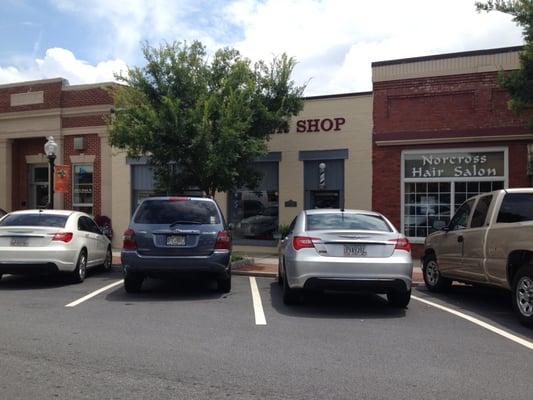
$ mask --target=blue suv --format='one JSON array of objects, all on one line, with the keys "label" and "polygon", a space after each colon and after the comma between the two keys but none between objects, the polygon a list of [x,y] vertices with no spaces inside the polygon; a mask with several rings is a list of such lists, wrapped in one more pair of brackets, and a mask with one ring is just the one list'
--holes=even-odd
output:
[{"label": "blue suv", "polygon": [[163,278],[174,275],[196,277],[200,276],[213,277],[217,279],[219,291],[226,293],[231,290],[231,238],[217,203],[209,198],[201,198],[177,196],[145,198],[138,206],[124,235],[121,259],[124,271],[124,285],[127,293],[140,292],[143,281],[146,277]]}]

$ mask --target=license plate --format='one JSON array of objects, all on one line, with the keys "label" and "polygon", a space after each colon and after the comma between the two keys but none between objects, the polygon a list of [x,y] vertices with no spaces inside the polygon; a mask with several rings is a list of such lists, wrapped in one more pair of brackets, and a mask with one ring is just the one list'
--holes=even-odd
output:
[{"label": "license plate", "polygon": [[182,235],[170,235],[172,236],[167,236],[167,240],[166,242],[167,246],[174,246],[172,247],[181,246],[185,246],[186,242],[186,237]]},{"label": "license plate", "polygon": [[16,247],[21,247],[28,246],[28,239],[26,238],[12,238],[10,242],[11,246]]},{"label": "license plate", "polygon": [[357,256],[366,256],[367,254],[366,250],[364,245],[345,245],[344,248],[344,256],[354,257]]}]

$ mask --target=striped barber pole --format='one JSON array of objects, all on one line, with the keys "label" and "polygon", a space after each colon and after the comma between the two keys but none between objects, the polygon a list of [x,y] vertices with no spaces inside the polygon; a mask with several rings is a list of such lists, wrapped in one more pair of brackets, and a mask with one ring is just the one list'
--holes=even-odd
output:
[{"label": "striped barber pole", "polygon": [[322,162],[322,163],[319,164],[319,186],[322,190],[323,189],[326,187],[326,164]]}]

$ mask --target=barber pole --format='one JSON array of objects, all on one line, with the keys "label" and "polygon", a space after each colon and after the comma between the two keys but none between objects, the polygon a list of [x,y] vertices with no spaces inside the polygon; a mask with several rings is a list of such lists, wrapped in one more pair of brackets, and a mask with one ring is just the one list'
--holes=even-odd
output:
[{"label": "barber pole", "polygon": [[320,163],[319,166],[319,185],[320,189],[324,189],[326,186],[326,164],[324,163]]}]

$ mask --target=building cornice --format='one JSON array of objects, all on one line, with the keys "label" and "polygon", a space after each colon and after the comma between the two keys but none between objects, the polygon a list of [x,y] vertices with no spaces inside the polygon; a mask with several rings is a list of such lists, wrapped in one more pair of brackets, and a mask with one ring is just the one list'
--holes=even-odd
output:
[{"label": "building cornice", "polygon": [[446,144],[458,143],[477,142],[507,141],[514,141],[533,140],[533,134],[519,134],[515,135],[500,135],[478,136],[474,136],[438,138],[405,139],[393,140],[377,140],[373,143],[380,147],[387,146],[396,146],[419,145]]}]

